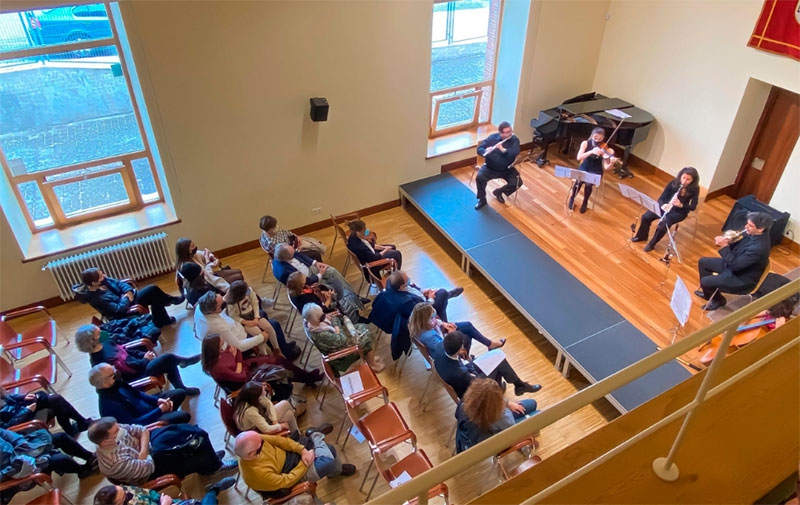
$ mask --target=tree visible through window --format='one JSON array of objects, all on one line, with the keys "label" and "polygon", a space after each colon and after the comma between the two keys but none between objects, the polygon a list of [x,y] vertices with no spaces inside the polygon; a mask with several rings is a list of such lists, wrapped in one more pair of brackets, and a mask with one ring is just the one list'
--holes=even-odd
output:
[{"label": "tree visible through window", "polygon": [[483,124],[489,121],[494,84],[495,63],[500,22],[501,0],[459,0],[434,4],[433,15],[431,61],[431,115],[430,136],[434,136]]},{"label": "tree visible through window", "polygon": [[121,56],[123,49],[110,2],[0,14],[0,151],[3,168],[15,191],[32,230],[60,227],[114,213],[140,208],[147,204],[163,200],[160,183],[154,172],[155,164],[143,127],[143,118],[135,100],[126,61]]}]

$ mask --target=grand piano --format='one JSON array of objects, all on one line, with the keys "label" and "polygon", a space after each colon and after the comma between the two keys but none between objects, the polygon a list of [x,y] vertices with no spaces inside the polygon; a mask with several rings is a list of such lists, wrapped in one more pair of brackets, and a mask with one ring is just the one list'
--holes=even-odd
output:
[{"label": "grand piano", "polygon": [[541,111],[536,119],[531,120],[531,125],[534,129],[533,145],[543,148],[535,162],[541,167],[548,163],[547,154],[550,144],[559,140],[562,145],[562,153],[567,154],[575,138],[585,139],[589,137],[593,129],[599,126],[605,129],[607,139],[618,125],[622,116],[626,116],[611,143],[622,148],[622,165],[614,171],[621,178],[634,176],[628,169],[628,160],[633,147],[646,138],[654,118],[651,114],[622,99],[609,97],[593,92],[574,97],[565,101],[561,105]]}]

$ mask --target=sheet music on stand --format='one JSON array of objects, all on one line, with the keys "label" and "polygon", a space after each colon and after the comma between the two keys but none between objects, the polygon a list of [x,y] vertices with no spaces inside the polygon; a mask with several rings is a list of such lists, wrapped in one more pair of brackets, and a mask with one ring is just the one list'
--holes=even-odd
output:
[{"label": "sheet music on stand", "polygon": [[472,363],[479,368],[484,374],[489,375],[493,372],[502,361],[506,359],[505,353],[499,349],[495,349],[489,351],[478,357]]},{"label": "sheet music on stand", "polygon": [[641,202],[643,207],[656,215],[660,217],[662,213],[659,203],[648,196],[641,193]]},{"label": "sheet music on stand", "polygon": [[600,174],[596,174],[557,165],[555,167],[555,174],[557,177],[573,179],[595,185],[599,185],[602,179]]},{"label": "sheet music on stand", "polygon": [[355,393],[363,391],[364,389],[360,374],[358,371],[355,371],[340,377],[340,382],[342,387],[343,395],[347,397],[351,396]]},{"label": "sheet music on stand", "polygon": [[681,326],[685,326],[686,322],[688,321],[692,304],[692,299],[689,290],[679,275],[677,276],[670,303],[672,309]]},{"label": "sheet music on stand", "polygon": [[618,185],[620,192],[623,196],[632,200],[641,205],[641,193],[626,184],[618,183]]}]

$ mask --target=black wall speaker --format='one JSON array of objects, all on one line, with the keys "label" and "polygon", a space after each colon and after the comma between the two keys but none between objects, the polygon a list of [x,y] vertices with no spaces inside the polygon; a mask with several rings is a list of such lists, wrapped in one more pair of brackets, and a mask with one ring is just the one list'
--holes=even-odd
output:
[{"label": "black wall speaker", "polygon": [[326,121],[328,116],[329,105],[326,98],[322,97],[323,98],[310,98],[310,114],[311,120],[315,122],[319,122]]},{"label": "black wall speaker", "polygon": [[742,230],[747,221],[747,212],[764,212],[770,215],[774,220],[770,233],[772,247],[781,242],[782,236],[789,220],[790,214],[786,212],[781,212],[758,200],[752,195],[748,195],[736,201],[721,230]]}]

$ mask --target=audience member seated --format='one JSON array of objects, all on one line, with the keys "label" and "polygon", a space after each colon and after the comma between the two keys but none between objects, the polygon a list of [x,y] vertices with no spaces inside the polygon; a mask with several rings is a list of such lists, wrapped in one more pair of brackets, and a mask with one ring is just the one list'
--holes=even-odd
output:
[{"label": "audience member seated", "polygon": [[[360,323],[353,324],[347,317],[334,313],[325,314],[320,306],[311,302],[304,306],[302,313],[306,330],[314,344],[322,354],[328,355],[358,344],[362,356],[375,373],[382,372],[385,367],[383,361],[374,354],[374,337],[366,324]],[[354,353],[331,361],[330,365],[337,374],[344,374],[358,361],[359,355]]]},{"label": "audience member seated", "polygon": [[353,475],[356,470],[354,465],[341,463],[334,448],[325,442],[324,432],[306,432],[306,437],[301,438],[303,443],[296,442],[290,438],[271,435],[261,435],[252,431],[245,431],[237,436],[235,442],[235,451],[239,459],[240,473],[248,487],[257,491],[287,495],[293,486],[304,480],[314,483],[326,477],[347,476]]},{"label": "audience member seated", "polygon": [[288,277],[287,288],[293,305],[301,314],[306,304],[313,303],[320,305],[325,313],[338,311],[355,321],[365,323],[369,320],[361,316],[360,312],[363,305],[356,294],[348,291],[348,297],[340,304],[336,293],[327,286],[320,284],[306,285],[307,278],[302,272],[294,272]]},{"label": "audience member seated", "polygon": [[[97,460],[93,454],[64,432],[51,433],[44,429],[39,429],[20,433],[0,428],[0,481],[23,478],[36,473],[48,473],[55,472],[60,475],[71,473],[77,474],[82,479],[94,473],[97,468]],[[14,494],[20,491],[19,487],[0,491],[0,502],[9,503]],[[79,464],[74,458],[82,459],[85,463]]]},{"label": "audience member seated", "polygon": [[140,391],[121,379],[114,366],[104,363],[94,366],[89,373],[89,382],[96,390],[98,397],[99,412],[101,416],[115,418],[122,422],[130,424],[147,424],[162,421],[173,424],[190,422],[191,414],[185,411],[177,411],[184,401],[187,395],[183,389],[174,389],[162,392],[155,396]]},{"label": "audience member seated", "polygon": [[220,266],[220,261],[207,248],[200,252],[192,240],[185,238],[181,238],[176,243],[176,271],[180,272],[181,268],[185,263],[192,262],[196,263],[203,268],[204,275],[207,281],[217,289],[226,293],[230,283],[236,280],[244,280],[241,270]]},{"label": "audience member seated", "polygon": [[[234,401],[234,422],[240,431],[254,430],[264,434],[275,434],[283,430],[298,431],[296,416],[299,416],[288,400],[282,400],[277,403],[273,404],[266,385],[258,382],[249,381],[240,390]],[[299,405],[303,405],[303,413],[305,408],[303,403]]]},{"label": "audience member seated", "polygon": [[463,346],[468,355],[473,339],[485,345],[490,350],[505,346],[506,338],[496,342],[489,339],[482,334],[469,322],[447,323],[442,321],[437,317],[432,304],[428,302],[422,302],[415,305],[408,322],[409,336],[419,339],[428,349],[435,348],[438,355],[432,355],[434,360],[445,357],[437,352],[442,349],[441,344],[445,334],[454,331],[459,331],[466,337]]},{"label": "audience member seated", "polygon": [[450,298],[457,297],[463,292],[463,288],[459,287],[449,291],[442,289],[435,290],[431,289],[420,290],[410,282],[406,273],[398,270],[390,275],[387,282],[386,290],[378,294],[373,302],[369,320],[383,331],[392,335],[391,346],[392,357],[396,360],[404,353],[410,352],[411,343],[408,331],[408,320],[415,305],[422,302],[430,301],[442,321],[447,321],[446,307]]},{"label": "audience member seated", "polygon": [[235,477],[226,477],[207,486],[205,494],[202,500],[188,499],[174,499],[167,495],[154,490],[133,486],[122,486],[108,485],[101,488],[94,496],[93,505],[218,505],[219,501],[218,496],[221,492],[233,486],[236,482]]},{"label": "audience member seated", "polygon": [[195,306],[200,298],[207,292],[214,292],[218,294],[225,294],[225,292],[216,288],[207,281],[203,273],[203,268],[196,263],[192,262],[187,262],[182,265],[179,272],[183,282],[183,289],[187,302],[193,306]]},{"label": "audience member seated", "polygon": [[89,440],[97,445],[97,455],[100,471],[110,480],[129,485],[137,485],[166,474],[175,474],[182,479],[193,472],[205,475],[217,475],[236,469],[236,460],[222,460],[225,451],[215,451],[210,441],[208,433],[196,426],[188,424],[171,425],[148,431],[144,426],[120,424],[112,417],[102,417],[88,429]]},{"label": "audience member seated", "polygon": [[[376,234],[367,229],[364,221],[360,220],[355,220],[348,223],[350,234],[348,237],[347,246],[350,251],[356,255],[360,264],[365,264],[383,259],[391,259],[395,260],[398,271],[402,266],[402,255],[393,244],[378,244]],[[380,266],[376,266],[371,269],[374,276],[381,279],[381,271],[385,268]],[[365,277],[369,282],[370,276],[364,271]]]},{"label": "audience member seated", "polygon": [[88,268],[81,273],[82,284],[77,285],[72,288],[77,301],[89,304],[105,318],[112,320],[127,318],[138,314],[132,314],[128,312],[132,305],[138,304],[149,307],[155,325],[159,328],[172,324],[177,320],[169,315],[164,307],[184,302],[183,296],[170,296],[157,286],[153,285],[146,286],[140,290],[136,290],[128,283],[108,277],[98,268]]},{"label": "audience member seated", "polygon": [[519,402],[507,401],[503,396],[503,391],[493,379],[475,379],[469,386],[456,410],[457,427],[455,440],[457,453],[462,452],[522,420],[526,419],[537,411],[537,404],[535,400],[529,399],[524,399]]},{"label": "audience member seated", "polygon": [[53,419],[57,420],[64,432],[73,437],[86,430],[92,420],[81,415],[72,404],[58,394],[49,394],[43,391],[24,394],[10,394],[4,388],[0,387],[0,428],[6,428],[38,419],[48,423]]},{"label": "audience member seated", "polygon": [[475,378],[484,378],[488,377],[494,380],[505,390],[503,381],[514,385],[515,395],[520,396],[526,393],[534,393],[541,389],[540,384],[533,385],[521,380],[505,358],[491,373],[486,374],[473,364],[471,359],[465,363],[461,357],[466,355],[463,347],[466,337],[460,331],[452,331],[445,335],[442,344],[443,348],[439,350],[437,345],[428,348],[432,356],[442,352],[446,356],[442,359],[434,359],[435,368],[440,377],[454,389],[459,398],[462,398],[470,384]]},{"label": "audience member seated", "polygon": [[264,332],[267,342],[277,342],[280,351],[288,360],[293,361],[299,357],[301,351],[294,342],[287,342],[279,322],[268,318],[266,311],[262,308],[261,300],[257,293],[243,281],[234,281],[223,299],[227,306],[227,314],[236,322],[242,325],[246,333],[251,336],[256,336]]},{"label": "audience member seated", "polygon": [[260,239],[260,244],[263,250],[268,253],[271,257],[275,257],[275,249],[280,244],[288,244],[294,247],[298,251],[308,256],[317,261],[322,261],[322,256],[326,253],[326,248],[322,242],[312,237],[307,237],[299,236],[289,231],[282,229],[277,226],[277,219],[272,216],[266,215],[260,219],[259,226],[262,231]]},{"label": "audience member seated", "polygon": [[364,308],[364,304],[371,301],[367,298],[360,297],[357,292],[335,268],[324,263],[316,261],[300,253],[296,253],[292,246],[285,244],[280,244],[276,249],[276,254],[273,263],[273,272],[276,279],[283,284],[287,284],[289,276],[297,270],[307,276],[306,285],[311,286],[318,283],[332,289],[336,293],[336,297],[340,302],[351,301],[360,310]]},{"label": "audience member seated", "polygon": [[185,391],[188,396],[195,396],[200,394],[200,389],[185,386],[178,368],[183,368],[200,362],[200,356],[182,357],[167,353],[157,356],[151,351],[146,352],[140,349],[128,349],[115,343],[114,338],[93,324],[88,324],[80,327],[76,333],[75,340],[78,350],[89,354],[92,367],[102,363],[107,363],[114,366],[126,382],[134,381],[143,377],[166,375],[172,386]]},{"label": "audience member seated", "polygon": [[317,370],[309,373],[284,359],[273,356],[259,356],[252,358],[244,359],[241,350],[229,345],[218,334],[211,334],[203,339],[202,348],[202,365],[204,372],[210,376],[228,393],[239,390],[247,382],[253,380],[262,366],[270,364],[280,366],[291,372],[293,382],[299,382],[312,386],[323,379],[322,373]]},{"label": "audience member seated", "polygon": [[225,305],[223,297],[217,294],[209,292],[202,296],[199,301],[194,314],[195,332],[196,336],[201,339],[211,334],[216,334],[223,338],[227,344],[238,349],[243,352],[253,350],[262,355],[270,355],[270,351],[266,343],[270,337],[274,354],[280,355],[280,349],[274,335],[263,331],[253,336],[249,335],[243,326],[234,320],[224,311]]}]

